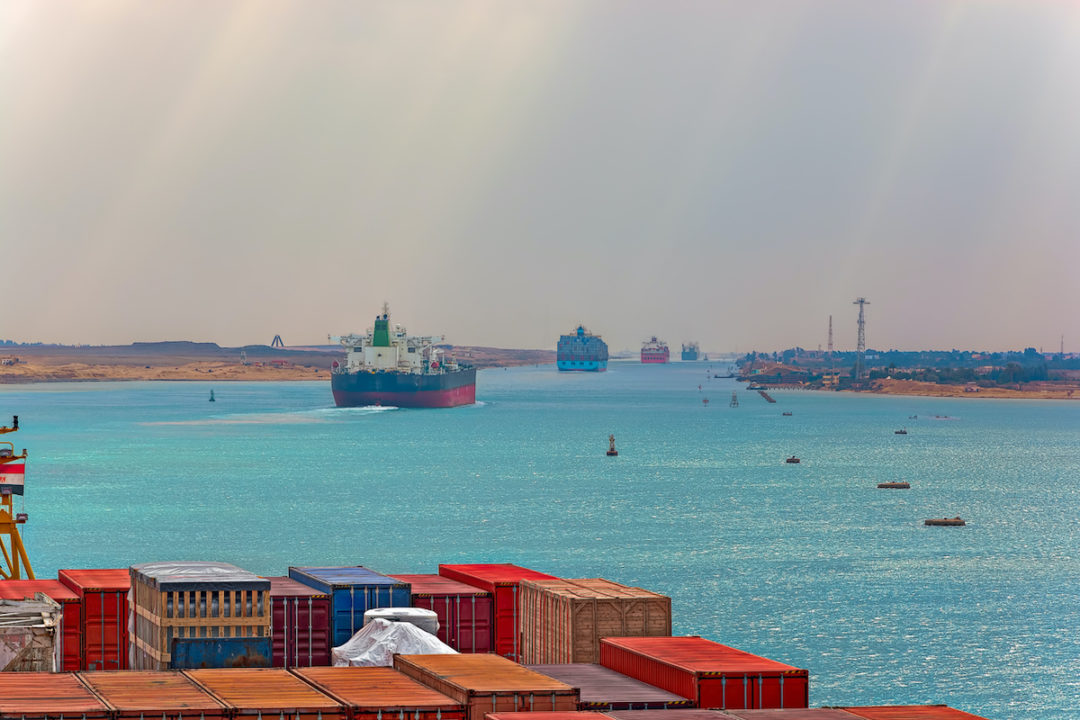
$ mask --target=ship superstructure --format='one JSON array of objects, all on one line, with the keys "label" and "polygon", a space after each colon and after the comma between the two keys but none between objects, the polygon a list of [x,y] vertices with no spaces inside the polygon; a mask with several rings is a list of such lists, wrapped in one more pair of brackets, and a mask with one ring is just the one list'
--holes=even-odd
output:
[{"label": "ship superstructure", "polygon": [[640,355],[641,362],[647,364],[664,364],[668,363],[670,354],[668,346],[665,341],[659,340],[655,335],[643,343]]},{"label": "ship superstructure", "polygon": [[606,370],[608,358],[608,348],[606,343],[597,335],[590,333],[580,324],[573,334],[560,336],[557,347],[557,366],[560,371],[585,371],[602,372]]},{"label": "ship superstructure", "polygon": [[331,381],[335,404],[340,407],[372,406],[377,405],[403,407],[450,407],[475,403],[475,368],[448,357],[439,345],[443,340],[441,336],[409,337],[403,325],[390,323],[388,306],[384,304],[383,313],[376,317],[374,328],[365,335],[350,334],[339,339],[346,352],[344,364],[333,363]]},{"label": "ship superstructure", "polygon": [[683,343],[681,350],[681,361],[695,361],[699,360],[700,354],[700,348],[698,342],[692,342],[688,343]]}]

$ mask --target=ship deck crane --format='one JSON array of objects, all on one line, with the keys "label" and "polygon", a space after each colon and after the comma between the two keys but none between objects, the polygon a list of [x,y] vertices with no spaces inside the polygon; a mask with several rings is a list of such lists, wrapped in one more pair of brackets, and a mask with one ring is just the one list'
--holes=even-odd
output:
[{"label": "ship deck crane", "polygon": [[[27,452],[24,448],[21,454],[16,454],[13,443],[0,440],[0,554],[0,579],[34,579],[33,571],[18,526],[26,523],[27,517],[26,513],[14,511],[13,502],[15,495],[23,495],[25,468]],[[18,416],[14,416],[12,426],[0,426],[0,435],[19,430]]]}]

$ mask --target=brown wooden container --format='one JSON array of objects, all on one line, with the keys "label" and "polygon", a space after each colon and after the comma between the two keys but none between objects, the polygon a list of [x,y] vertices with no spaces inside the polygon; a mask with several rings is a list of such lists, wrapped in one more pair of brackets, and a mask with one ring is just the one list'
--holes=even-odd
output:
[{"label": "brown wooden container", "polygon": [[389,667],[313,667],[292,669],[294,674],[347,707],[350,711],[349,720],[465,720],[465,705],[420,683]]},{"label": "brown wooden container", "polygon": [[140,670],[163,670],[172,667],[173,640],[186,639],[269,638],[271,618],[270,581],[226,563],[210,562],[157,562],[132,566],[130,611],[134,620],[134,630],[130,638],[131,647],[130,668]]},{"label": "brown wooden container", "polygon": [[63,717],[69,720],[106,720],[110,715],[110,709],[104,704],[71,673],[60,674],[45,672],[0,672],[0,717],[33,720]]},{"label": "brown wooden container", "polygon": [[534,579],[521,581],[519,602],[521,618],[523,663],[534,664],[596,663],[600,660],[600,639],[606,637],[640,637],[671,636],[671,598],[653,592],[602,579]]},{"label": "brown wooden container", "polygon": [[224,720],[228,714],[225,707],[180,672],[118,671],[79,673],[79,679],[114,710],[117,720],[139,719],[168,720]]},{"label": "brown wooden container", "polygon": [[453,655],[395,655],[394,667],[406,675],[466,706],[467,720],[483,720],[486,713],[529,711],[576,711],[579,700],[578,689],[528,669],[499,655],[489,654],[457,654]]},{"label": "brown wooden container", "polygon": [[234,719],[240,718],[287,717],[291,720],[347,720],[348,711],[345,706],[284,669],[273,668],[249,669],[201,669],[184,671],[185,675],[227,707]]}]

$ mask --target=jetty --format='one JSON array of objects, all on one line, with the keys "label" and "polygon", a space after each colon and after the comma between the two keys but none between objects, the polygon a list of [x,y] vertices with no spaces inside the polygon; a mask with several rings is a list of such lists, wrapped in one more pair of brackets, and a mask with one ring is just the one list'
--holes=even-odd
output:
[{"label": "jetty", "polygon": [[759,390],[757,391],[768,403],[775,403],[776,401],[764,390]]}]

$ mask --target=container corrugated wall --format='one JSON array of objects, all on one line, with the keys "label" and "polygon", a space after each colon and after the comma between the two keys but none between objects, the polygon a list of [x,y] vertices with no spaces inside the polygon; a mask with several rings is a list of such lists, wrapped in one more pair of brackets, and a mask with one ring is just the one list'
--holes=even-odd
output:
[{"label": "container corrugated wall", "polygon": [[808,704],[808,671],[694,636],[661,638],[650,637],[606,638],[601,641],[601,663],[619,672],[691,699],[701,708],[806,708]]},{"label": "container corrugated wall", "polygon": [[465,720],[465,705],[416,681],[391,668],[385,667],[316,667],[293,669],[294,674],[349,708],[349,720]]},{"label": "container corrugated wall", "polygon": [[579,710],[604,712],[616,710],[661,710],[694,707],[691,700],[632,678],[600,665],[588,663],[550,664],[526,665],[530,669],[580,689]]},{"label": "container corrugated wall", "polygon": [[523,662],[531,664],[582,663],[599,663],[599,642],[601,637],[671,636],[671,598],[650,591],[602,579],[555,579],[551,580],[525,580],[521,582],[519,596]]},{"label": "container corrugated wall", "polygon": [[229,716],[224,705],[200,688],[181,672],[171,671],[118,671],[105,673],[79,673],[79,679],[115,711],[114,718],[118,720],[224,720]]},{"label": "container corrugated wall", "polygon": [[79,569],[59,570],[58,580],[79,596],[82,604],[81,622],[81,670],[95,671],[102,670],[122,670],[128,668],[128,602],[127,595],[130,588],[130,575],[126,568],[116,569]]},{"label": "container corrugated wall", "polygon": [[402,673],[467,706],[467,720],[483,720],[486,713],[530,711],[577,711],[579,699],[578,689],[528,669],[505,658],[492,654],[452,654],[448,655],[394,655],[394,667]]},{"label": "container corrugated wall", "polygon": [[283,668],[225,670],[219,669],[187,670],[185,675],[227,707],[232,719],[273,717],[286,718],[293,720],[347,720],[348,712],[345,706]]},{"label": "container corrugated wall", "polygon": [[41,720],[63,717],[67,720],[106,720],[111,716],[110,709],[82,684],[74,674],[66,673],[61,674],[44,672],[0,672],[0,717],[30,720]]},{"label": "container corrugated wall", "polygon": [[5,580],[0,583],[0,599],[20,600],[32,598],[35,593],[41,592],[62,606],[62,621],[60,631],[57,635],[57,648],[60,671],[71,672],[79,671],[82,667],[82,606],[79,596],[59,581],[54,579],[32,580],[24,579],[20,580]]},{"label": "container corrugated wall", "polygon": [[331,660],[330,622],[331,606],[331,595],[286,577],[268,577],[270,582],[272,658],[272,667],[304,667],[329,665]]},{"label": "container corrugated wall", "polygon": [[437,635],[440,640],[459,652],[468,653],[487,653],[492,651],[493,606],[491,592],[439,575],[393,574],[395,578],[411,585],[411,606],[432,610],[437,614],[440,626]]},{"label": "container corrugated wall", "polygon": [[289,567],[289,578],[328,594],[332,597],[331,630],[331,642],[334,647],[342,645],[363,627],[365,612],[370,609],[392,607],[410,607],[410,588],[408,584],[360,566],[339,567]]},{"label": "container corrugated wall", "polygon": [[[583,711],[561,712],[540,711],[529,714],[529,720],[602,720],[612,717],[602,712],[592,711]],[[518,720],[515,714],[507,713],[487,713],[484,720]]]},{"label": "container corrugated wall", "polygon": [[511,564],[440,564],[439,575],[486,590],[493,595],[493,652],[516,661],[521,661],[521,631],[519,619],[519,585],[522,580],[558,579],[550,575]]},{"label": "container corrugated wall", "polygon": [[867,720],[987,720],[982,717],[943,705],[913,705],[911,706],[882,706],[844,707],[843,709],[859,718]]}]

